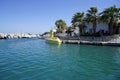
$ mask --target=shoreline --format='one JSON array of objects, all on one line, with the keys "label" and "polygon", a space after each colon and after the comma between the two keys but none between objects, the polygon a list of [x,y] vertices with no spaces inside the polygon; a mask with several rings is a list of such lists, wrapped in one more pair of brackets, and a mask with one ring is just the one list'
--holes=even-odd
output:
[{"label": "shoreline", "polygon": [[92,45],[105,46],[116,46],[120,47],[120,43],[110,42],[102,42],[90,41],[86,41],[74,40],[62,40],[62,43],[65,44],[77,44],[82,45],[80,44],[85,45]]},{"label": "shoreline", "polygon": [[[60,37],[59,35],[59,37],[63,44],[72,44],[87,45],[93,45],[108,46],[116,46],[120,47],[120,35],[114,35],[110,36],[104,36],[100,37],[88,36],[74,37],[67,36],[63,37]],[[11,34],[5,34],[1,33],[0,36],[1,41],[3,39],[13,39],[28,38],[35,38],[44,39],[47,37],[41,36],[39,35],[41,34],[33,34],[35,35],[26,33]]]},{"label": "shoreline", "polygon": [[66,38],[61,38],[63,44],[77,44],[90,45],[94,45],[107,46],[116,46],[120,47],[120,35],[115,35],[111,36],[106,36],[98,37],[94,37],[86,36],[88,37],[82,36],[81,37],[77,39],[73,38],[69,38],[65,39]]},{"label": "shoreline", "polygon": [[40,34],[35,34],[25,33],[21,33],[11,34],[13,33],[9,34],[0,33],[0,39],[13,39],[26,38],[41,38]]}]

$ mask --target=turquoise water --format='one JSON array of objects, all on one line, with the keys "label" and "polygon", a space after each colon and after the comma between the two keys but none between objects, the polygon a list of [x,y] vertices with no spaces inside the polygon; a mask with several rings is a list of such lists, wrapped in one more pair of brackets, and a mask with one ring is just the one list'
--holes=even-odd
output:
[{"label": "turquoise water", "polygon": [[65,44],[59,45],[61,46],[50,44],[45,43],[45,41],[40,39],[10,39],[8,40],[0,40],[0,80],[120,80],[120,47],[101,46],[83,45]]}]

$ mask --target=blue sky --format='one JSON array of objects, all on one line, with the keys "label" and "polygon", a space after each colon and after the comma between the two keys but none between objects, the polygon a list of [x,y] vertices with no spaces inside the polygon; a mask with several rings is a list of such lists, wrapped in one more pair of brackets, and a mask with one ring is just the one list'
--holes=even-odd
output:
[{"label": "blue sky", "polygon": [[106,8],[111,7],[109,6],[116,5],[118,7],[120,7],[120,0],[0,0],[0,33],[17,33],[21,32],[28,33],[42,33],[48,31],[52,28],[55,28],[55,24],[54,24],[56,20],[61,19],[62,19],[66,22],[68,26],[71,25],[71,21],[73,14],[75,14],[77,12],[85,12],[91,7],[98,7],[99,11],[100,12]]}]

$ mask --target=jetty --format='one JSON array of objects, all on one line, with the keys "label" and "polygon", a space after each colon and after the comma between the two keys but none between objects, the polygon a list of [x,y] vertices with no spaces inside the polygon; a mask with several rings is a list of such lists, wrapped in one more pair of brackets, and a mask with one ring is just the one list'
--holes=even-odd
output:
[{"label": "jetty", "polygon": [[89,37],[91,36],[87,37],[73,38],[68,38],[64,39],[66,38],[60,38],[62,39],[62,43],[65,44],[79,44],[92,45],[97,45],[110,46],[119,46],[120,48],[120,36],[118,35],[113,35],[115,36],[111,36],[97,37]]},{"label": "jetty", "polygon": [[0,39],[12,39],[25,38],[41,38],[41,35],[40,34],[36,34],[24,33],[18,33],[10,34],[0,33]]}]

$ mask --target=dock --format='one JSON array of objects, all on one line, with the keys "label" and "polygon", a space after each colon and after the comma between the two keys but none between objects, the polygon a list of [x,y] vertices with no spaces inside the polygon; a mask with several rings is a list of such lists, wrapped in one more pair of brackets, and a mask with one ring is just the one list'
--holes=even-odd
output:
[{"label": "dock", "polygon": [[91,45],[95,45],[108,46],[116,46],[120,47],[120,43],[110,42],[97,41],[86,41],[74,40],[62,40],[62,43],[65,44],[78,44]]}]

